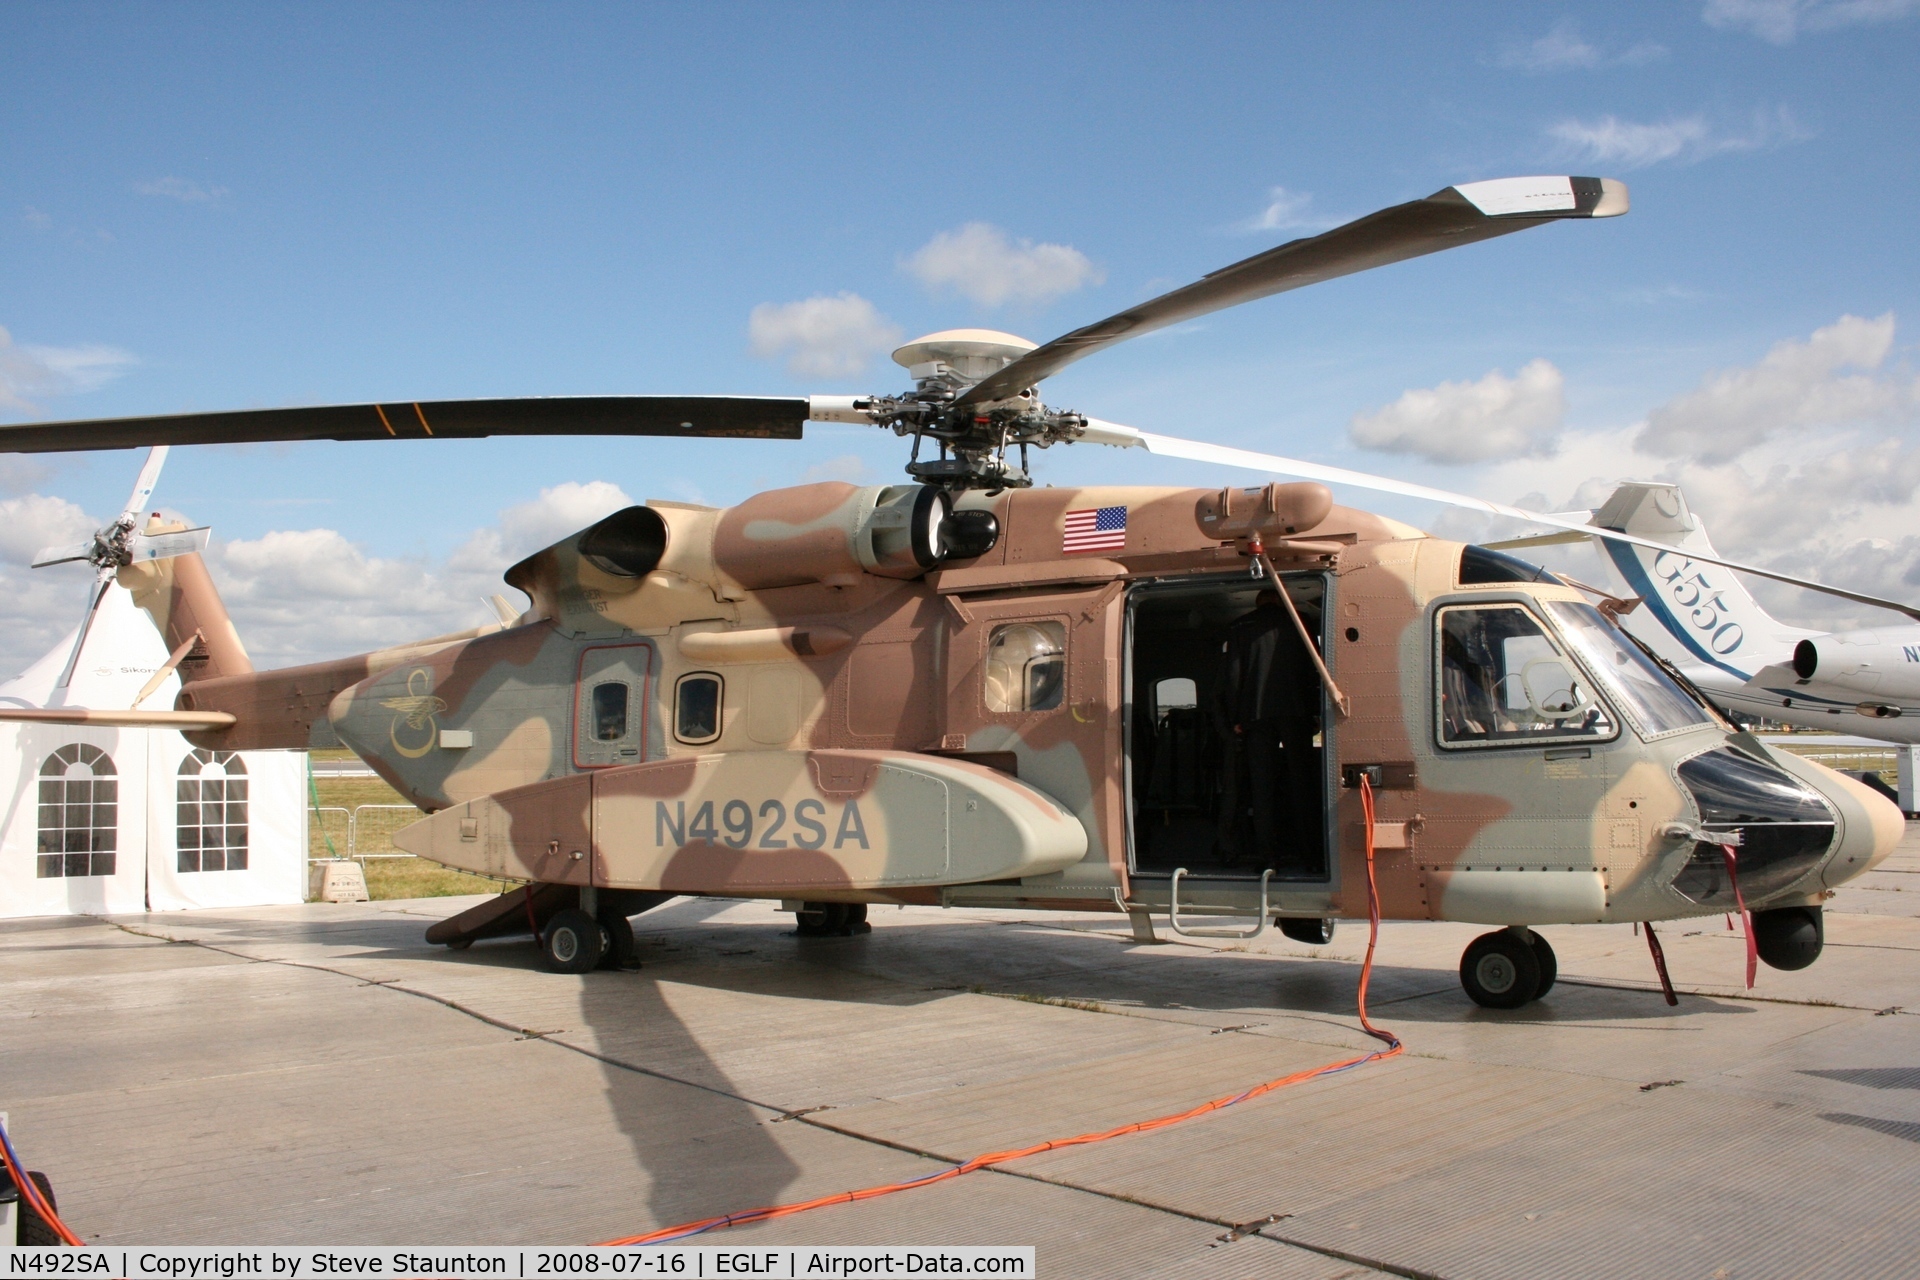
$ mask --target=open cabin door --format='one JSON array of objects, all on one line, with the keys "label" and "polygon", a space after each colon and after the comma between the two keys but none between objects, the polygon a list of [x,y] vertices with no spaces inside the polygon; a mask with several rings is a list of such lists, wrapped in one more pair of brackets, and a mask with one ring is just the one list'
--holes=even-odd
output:
[{"label": "open cabin door", "polygon": [[[1168,877],[1177,869],[1207,880],[1257,880],[1270,869],[1276,884],[1325,885],[1330,881],[1329,761],[1333,758],[1332,727],[1325,692],[1291,620],[1266,581],[1236,574],[1142,585],[1130,594],[1128,615],[1129,681],[1127,737],[1132,874],[1142,878]],[[1326,574],[1285,574],[1286,588],[1309,632],[1322,649]]]},{"label": "open cabin door", "polygon": [[575,693],[573,765],[582,769],[637,763],[645,759],[653,692],[654,650],[650,642],[589,646],[580,653]]}]

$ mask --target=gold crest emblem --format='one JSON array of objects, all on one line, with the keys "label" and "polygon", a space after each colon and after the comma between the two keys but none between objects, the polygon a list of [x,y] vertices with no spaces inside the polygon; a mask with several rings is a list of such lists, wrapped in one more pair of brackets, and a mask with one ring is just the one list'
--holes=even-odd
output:
[{"label": "gold crest emblem", "polygon": [[407,695],[380,699],[380,705],[395,712],[389,735],[393,748],[405,758],[420,758],[432,750],[438,737],[437,714],[447,709],[448,703],[430,692],[432,677],[429,668],[414,668],[407,676]]}]

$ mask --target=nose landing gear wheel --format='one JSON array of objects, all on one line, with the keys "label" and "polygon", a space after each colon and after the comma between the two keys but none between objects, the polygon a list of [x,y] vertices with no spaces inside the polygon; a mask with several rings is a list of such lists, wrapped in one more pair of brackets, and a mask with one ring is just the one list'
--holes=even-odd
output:
[{"label": "nose landing gear wheel", "polygon": [[1759,958],[1775,969],[1796,970],[1810,966],[1819,956],[1823,948],[1823,919],[1821,907],[1778,908],[1753,912],[1754,937]]},{"label": "nose landing gear wheel", "polygon": [[1524,936],[1508,929],[1481,935],[1464,952],[1460,968],[1461,983],[1469,997],[1482,1007],[1507,1009],[1518,1008],[1534,999],[1541,989],[1541,964],[1533,942],[1537,936],[1528,931]]},{"label": "nose landing gear wheel", "polygon": [[594,970],[607,950],[607,940],[600,922],[582,910],[570,908],[558,913],[549,921],[541,939],[543,963],[551,972],[581,974]]},{"label": "nose landing gear wheel", "polygon": [[632,927],[627,917],[603,909],[598,918],[606,950],[599,963],[598,968],[624,971],[637,971],[642,967],[638,957]]},{"label": "nose landing gear wheel", "polygon": [[1276,920],[1279,931],[1290,940],[1313,946],[1325,945],[1331,942],[1335,931],[1334,919],[1282,917]]}]

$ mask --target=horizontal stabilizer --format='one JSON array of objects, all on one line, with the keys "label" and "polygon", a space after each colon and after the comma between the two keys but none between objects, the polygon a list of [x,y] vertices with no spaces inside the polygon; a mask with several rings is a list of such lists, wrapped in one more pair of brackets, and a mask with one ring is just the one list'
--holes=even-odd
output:
[{"label": "horizontal stabilizer", "polygon": [[237,717],[231,713],[208,711],[170,711],[106,710],[75,707],[55,708],[26,708],[0,707],[0,722],[16,722],[139,728],[171,728],[181,730],[205,730],[226,728],[236,723]]}]

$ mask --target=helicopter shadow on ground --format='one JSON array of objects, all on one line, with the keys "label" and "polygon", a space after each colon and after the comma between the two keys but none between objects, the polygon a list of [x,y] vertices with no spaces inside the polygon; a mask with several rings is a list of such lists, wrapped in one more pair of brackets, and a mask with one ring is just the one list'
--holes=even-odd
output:
[{"label": "helicopter shadow on ground", "polygon": [[[579,1015],[602,1066],[607,1103],[650,1183],[634,1190],[634,1230],[787,1199],[801,1170],[780,1139],[805,1133],[803,1126],[773,1128],[790,1099],[752,1096],[716,1060],[717,1051],[804,1054],[847,1019],[846,1005],[910,1008],[968,992],[1094,1006],[1115,1013],[1158,1013],[1203,1025],[1245,1023],[1249,1017],[1280,1015],[1351,1034],[1358,964],[1300,955],[1225,952],[1184,946],[1136,946],[1126,934],[1021,921],[915,920],[901,928],[883,921],[872,933],[844,938],[800,938],[779,919],[715,919],[740,903],[685,897],[634,919],[641,971],[589,973],[579,982]],[[1451,971],[1376,965],[1372,981],[1374,1015],[1380,1022],[1514,1024],[1668,1018],[1678,1013],[1751,1011],[1710,998],[1688,997],[1671,1012],[1654,992],[1580,986],[1563,986],[1546,1002],[1516,1011],[1482,1010],[1468,1003]],[[528,939],[500,939],[438,957],[462,965],[524,969],[536,962]],[[692,1010],[704,1032],[690,1027],[675,1004]]]}]

